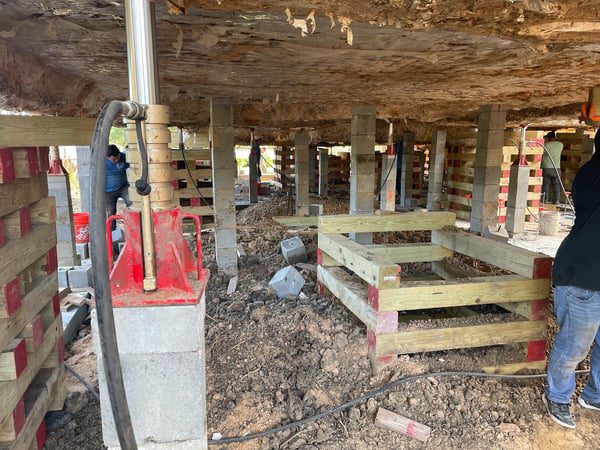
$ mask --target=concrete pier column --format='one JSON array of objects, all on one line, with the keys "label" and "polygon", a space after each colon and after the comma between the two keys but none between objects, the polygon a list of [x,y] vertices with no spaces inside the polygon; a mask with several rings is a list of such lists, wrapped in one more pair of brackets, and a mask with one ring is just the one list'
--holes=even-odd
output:
[{"label": "concrete pier column", "polygon": [[[375,179],[375,153],[376,111],[375,106],[365,105],[357,105],[352,108],[351,137],[350,211],[350,215],[373,214],[375,205],[374,197]],[[373,240],[372,233],[350,233],[350,238],[361,244],[371,244]]]},{"label": "concrete pier column", "polygon": [[529,186],[529,178],[530,168],[524,155],[521,158],[517,158],[510,168],[509,190],[508,195],[506,217],[506,230],[510,237],[521,234],[525,231],[525,220],[527,212],[527,201]]},{"label": "concrete pier column", "polygon": [[428,211],[441,211],[442,190],[444,171],[445,156],[446,136],[446,131],[442,130],[438,130],[433,132],[431,151],[429,161],[429,177],[428,186],[427,207]]},{"label": "concrete pier column", "polygon": [[320,148],[319,151],[319,197],[323,198],[327,196],[328,186],[328,166],[329,148]]},{"label": "concrete pier column", "polygon": [[489,228],[495,229],[498,224],[498,209],[499,187],[501,175],[501,165],[503,161],[504,129],[505,129],[507,109],[500,105],[482,105],[479,111],[478,131],[476,153],[474,168],[474,177],[472,199],[471,224],[471,231],[480,233],[487,232]]},{"label": "concrete pier column", "polygon": [[415,154],[414,150],[415,144],[415,133],[405,133],[403,137],[403,145],[401,165],[400,197],[400,204],[404,207],[412,207],[413,205],[412,193],[414,181],[414,166]]},{"label": "concrete pier column", "polygon": [[[48,196],[55,197],[56,209],[56,219],[57,247],[58,262],[59,266],[75,266],[80,264],[80,260],[76,252],[75,241],[73,218],[73,210],[69,177],[62,166],[58,150],[58,147],[52,147],[50,153],[52,161],[47,179],[48,185]],[[88,190],[88,204],[89,202],[89,188]]]},{"label": "concrete pier column", "polygon": [[90,147],[84,146],[76,146],[77,165],[79,186],[80,191],[81,211],[84,212],[90,212],[90,187],[91,153]]},{"label": "concrete pier column", "polygon": [[315,174],[317,169],[316,165],[317,161],[317,147],[314,145],[309,145],[308,165],[309,181],[309,193],[317,193],[318,187],[315,180]]},{"label": "concrete pier column", "polygon": [[210,125],[214,214],[215,218],[215,234],[216,258],[219,271],[229,275],[236,275],[238,271],[237,260],[236,219],[234,183],[235,165],[236,165],[234,145],[233,114],[231,102],[227,99],[213,98],[210,102]]},{"label": "concrete pier column", "polygon": [[310,136],[304,131],[296,132],[295,139],[295,148],[294,163],[295,177],[296,199],[296,215],[303,216],[308,216],[310,208],[309,187],[309,150]]},{"label": "concrete pier column", "polygon": [[251,141],[251,147],[249,155],[249,199],[250,203],[258,203],[258,172],[260,157],[260,148],[257,142],[256,142],[252,136]]}]

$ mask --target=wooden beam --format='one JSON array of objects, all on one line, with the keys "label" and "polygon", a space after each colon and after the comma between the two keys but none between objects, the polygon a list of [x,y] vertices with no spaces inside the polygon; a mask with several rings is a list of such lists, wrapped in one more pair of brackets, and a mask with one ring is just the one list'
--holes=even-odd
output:
[{"label": "wooden beam", "polygon": [[427,243],[417,243],[415,244],[378,245],[367,245],[366,247],[375,254],[383,257],[398,264],[413,262],[426,262],[439,261],[445,258],[454,255],[452,251],[438,245]]},{"label": "wooden beam", "polygon": [[367,287],[359,281],[343,270],[338,268],[326,268],[319,265],[317,268],[317,274],[318,280],[356,316],[362,322],[370,329],[376,329],[377,325],[377,312],[367,304]]},{"label": "wooden beam", "polygon": [[435,351],[498,345],[530,341],[543,338],[546,326],[546,321],[523,321],[505,323],[449,328],[401,332],[385,334],[377,336],[376,352],[378,356],[387,355],[408,354]]},{"label": "wooden beam", "polygon": [[27,179],[17,179],[7,184],[0,184],[0,217],[4,216],[22,207],[27,206],[48,196],[48,189],[47,178],[45,174],[41,174]]},{"label": "wooden beam", "polygon": [[[185,160],[190,161],[194,161],[198,160],[205,161],[211,161],[211,153],[210,149],[188,149],[184,150]],[[171,157],[173,161],[183,161],[184,159],[180,150],[171,150]]]},{"label": "wooden beam", "polygon": [[0,147],[10,147],[76,145],[87,146],[91,145],[92,137],[94,131],[96,120],[92,118],[62,117],[48,116],[22,116],[0,115]]},{"label": "wooden beam", "polygon": [[202,197],[195,188],[191,188],[177,189],[174,190],[174,198],[178,199],[185,198],[194,198],[203,197],[208,199],[213,197],[213,192],[212,187],[208,188],[199,188]]},{"label": "wooden beam", "polygon": [[400,267],[392,262],[371,252],[368,248],[340,235],[319,233],[318,238],[319,248],[355,273],[369,284],[381,288],[391,288],[398,287],[399,283],[399,273]]},{"label": "wooden beam", "polygon": [[432,232],[432,242],[454,251],[474,258],[512,272],[519,274],[528,278],[533,278],[536,260],[542,258],[549,258],[545,255],[536,253],[514,246],[471,234],[463,231],[436,230]]},{"label": "wooden beam", "polygon": [[458,279],[451,281],[414,281],[402,282],[401,287],[397,289],[379,290],[378,295],[380,311],[394,311],[428,309],[448,307],[529,301],[547,298],[550,290],[550,279],[530,279],[517,275],[509,275],[507,276],[498,276]]},{"label": "wooden beam", "polygon": [[407,212],[407,213],[387,215],[332,215],[319,217],[319,231],[323,233],[377,232],[414,231],[440,229],[455,224],[455,214],[450,212]]},{"label": "wooden beam", "polygon": [[288,227],[299,228],[303,228],[316,227],[318,224],[318,216],[276,216],[272,218],[276,222],[280,224]]}]

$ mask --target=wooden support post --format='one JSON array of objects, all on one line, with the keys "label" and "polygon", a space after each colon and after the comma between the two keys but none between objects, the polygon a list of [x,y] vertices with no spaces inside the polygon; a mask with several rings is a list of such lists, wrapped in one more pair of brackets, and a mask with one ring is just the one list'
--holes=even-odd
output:
[{"label": "wooden support post", "polygon": [[329,148],[319,148],[319,195],[322,199],[327,196],[328,186],[328,180],[329,172],[328,168],[329,152]]},{"label": "wooden support post", "polygon": [[438,130],[433,133],[431,151],[429,161],[429,177],[428,186],[427,209],[430,211],[437,211],[441,210],[442,192],[446,146],[446,131]]},{"label": "wooden support post", "polygon": [[400,204],[404,207],[412,207],[413,205],[412,193],[414,180],[414,168],[413,168],[415,156],[414,148],[415,144],[415,137],[414,133],[405,133],[403,137],[401,164],[400,197]]},{"label": "wooden support post", "polygon": [[308,216],[310,208],[309,187],[309,150],[310,136],[305,131],[301,131],[295,134],[295,156],[294,167],[295,175],[296,197],[296,215],[304,216]]},{"label": "wooden support post", "polygon": [[[352,108],[351,137],[351,168],[350,191],[350,215],[374,214],[375,162],[375,153],[376,111],[373,106],[365,105],[358,105]],[[372,233],[354,233],[353,229],[350,233],[350,238],[361,244],[372,244]]]},{"label": "wooden support post", "polygon": [[216,225],[215,230],[216,258],[219,271],[232,276],[237,275],[238,271],[237,256],[235,195],[234,188],[235,155],[234,148],[233,117],[233,109],[230,100],[214,98],[210,103],[210,132],[212,144],[211,153],[212,158],[213,204]]}]

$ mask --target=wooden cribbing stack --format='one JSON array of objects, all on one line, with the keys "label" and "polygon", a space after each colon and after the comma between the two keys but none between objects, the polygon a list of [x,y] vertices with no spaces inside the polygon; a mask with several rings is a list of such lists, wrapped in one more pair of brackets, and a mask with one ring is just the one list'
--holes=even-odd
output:
[{"label": "wooden cribbing stack", "polygon": [[64,402],[64,345],[58,292],[56,238],[56,209],[53,197],[48,197],[47,173],[48,167],[48,147],[27,147],[23,148],[0,148],[0,449],[42,449],[45,439],[44,417],[47,411],[61,409]]},{"label": "wooden cribbing stack", "polygon": [[178,204],[184,212],[206,217],[212,217],[213,211],[209,205],[213,200],[211,157],[211,153],[209,149],[186,149],[184,152],[185,160],[180,150],[172,148],[171,152],[172,162],[175,172],[175,178],[173,182],[174,194]]},{"label": "wooden cribbing stack", "polygon": [[[393,361],[395,355],[526,342],[527,349],[525,361],[493,368],[500,371],[509,371],[520,368],[543,368],[545,364],[545,334],[551,273],[552,258],[454,229],[455,214],[447,212],[319,216],[318,269],[319,292],[326,288],[366,325],[368,346],[372,369],[376,371]],[[486,324],[484,314],[480,314],[481,324],[467,326],[430,328],[411,331],[399,331],[399,311],[458,308],[496,303],[517,316],[507,315],[512,320]],[[345,233],[418,231],[432,230],[431,242],[394,245],[360,245],[344,236]],[[453,256],[454,251],[510,272],[506,275],[473,277],[447,264],[445,259]],[[430,262],[438,280],[427,279],[401,282],[401,263]]]}]

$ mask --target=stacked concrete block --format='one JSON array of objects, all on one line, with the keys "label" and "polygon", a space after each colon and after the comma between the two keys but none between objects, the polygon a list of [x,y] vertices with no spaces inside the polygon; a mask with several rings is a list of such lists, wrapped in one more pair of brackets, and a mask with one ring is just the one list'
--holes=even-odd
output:
[{"label": "stacked concrete block", "polygon": [[[351,215],[374,214],[375,158],[376,108],[369,105],[357,105],[352,108],[351,135],[351,148],[350,211]],[[373,240],[372,233],[350,233],[350,238],[361,244],[371,244]]]},{"label": "stacked concrete block", "polygon": [[84,266],[79,266],[73,267],[68,270],[68,280],[70,288],[83,288],[87,287],[92,286],[92,265],[86,265]]},{"label": "stacked concrete block", "polygon": [[309,215],[310,200],[309,195],[310,178],[309,175],[309,149],[310,137],[305,131],[301,131],[295,134],[295,167],[296,205],[296,215],[305,216]]},{"label": "stacked concrete block", "polygon": [[529,180],[530,168],[525,158],[511,165],[510,171],[509,188],[506,213],[506,230],[511,237],[521,234],[525,231],[525,223],[527,211],[527,205],[529,189]]},{"label": "stacked concrete block", "polygon": [[309,215],[312,216],[318,216],[323,215],[323,205],[321,204],[311,204],[309,208]]},{"label": "stacked concrete block", "polygon": [[299,237],[293,237],[288,239],[284,240],[280,243],[282,255],[287,264],[292,265],[303,262],[306,263],[308,260],[307,256],[306,249],[302,241]]},{"label": "stacked concrete block", "polygon": [[428,186],[427,209],[430,211],[441,211],[442,189],[444,173],[446,138],[446,131],[438,130],[433,132],[433,134],[429,165],[429,177]]},{"label": "stacked concrete block", "polygon": [[89,248],[89,243],[76,243],[75,245],[77,254],[82,261],[90,257]]},{"label": "stacked concrete block", "polygon": [[309,193],[316,193],[317,189],[317,185],[315,181],[315,174],[317,158],[317,149],[315,145],[310,145],[308,153],[308,163],[309,185]]},{"label": "stacked concrete block", "polygon": [[78,259],[75,248],[75,244],[73,218],[73,213],[69,180],[67,174],[48,174],[48,188],[49,196],[55,197],[56,203],[56,215],[57,249],[59,265],[63,266],[78,265]]},{"label": "stacked concrete block", "polygon": [[301,274],[292,266],[288,266],[277,271],[269,283],[269,286],[280,300],[289,296],[297,296],[301,291],[305,283]]},{"label": "stacked concrete block", "polygon": [[237,247],[235,199],[234,187],[235,183],[234,176],[236,165],[234,149],[233,110],[230,100],[214,98],[210,103],[210,133],[212,141],[212,150],[213,205],[215,220],[215,231],[216,259],[219,271],[225,274],[233,276],[238,273],[237,256]]},{"label": "stacked concrete block", "polygon": [[501,165],[503,160],[504,133],[507,109],[500,105],[485,105],[480,107],[479,116],[476,154],[475,158],[471,218],[471,231],[481,233],[489,227],[498,227],[498,207],[500,179],[502,175]]},{"label": "stacked concrete block", "polygon": [[415,143],[415,137],[414,133],[405,133],[403,137],[400,182],[400,204],[404,207],[413,207],[413,200],[412,195],[414,180]]},{"label": "stacked concrete block", "polygon": [[326,148],[320,148],[319,151],[319,188],[318,195],[322,198],[327,196],[328,187],[329,169],[328,171],[329,150]]},{"label": "stacked concrete block", "polygon": [[80,193],[81,209],[82,212],[90,212],[90,182],[91,178],[90,174],[91,170],[91,149],[85,145],[76,147],[78,177]]}]

